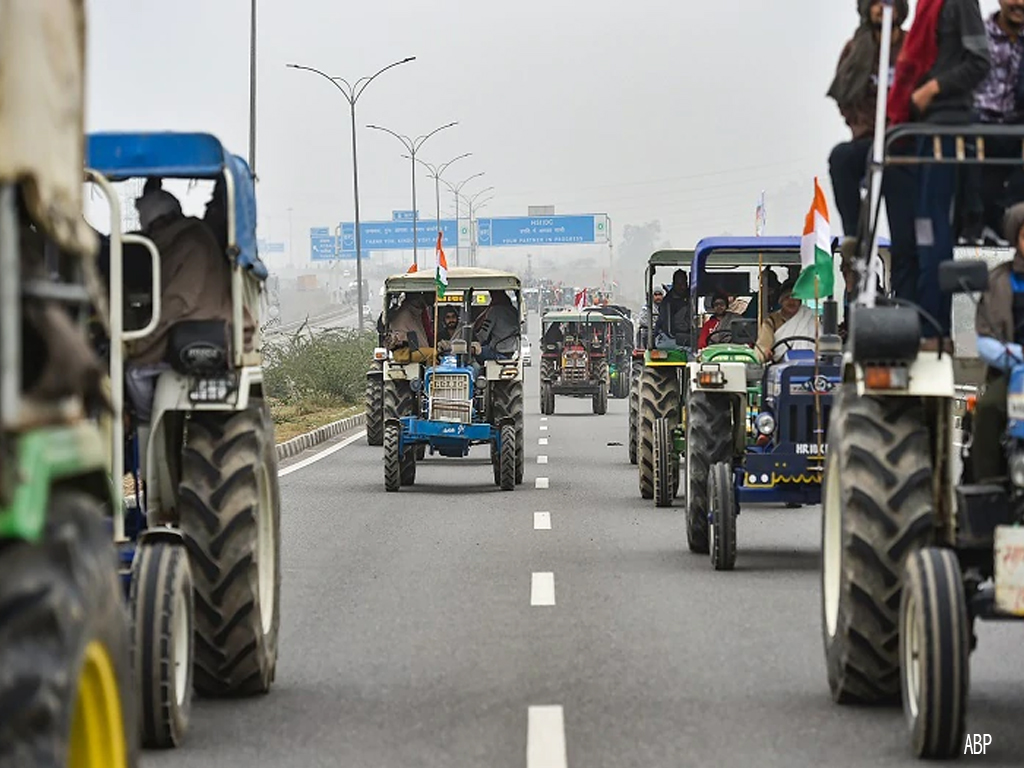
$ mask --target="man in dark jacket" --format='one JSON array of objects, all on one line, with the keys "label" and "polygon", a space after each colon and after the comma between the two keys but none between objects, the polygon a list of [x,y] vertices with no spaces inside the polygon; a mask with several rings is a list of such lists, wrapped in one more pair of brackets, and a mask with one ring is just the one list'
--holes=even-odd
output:
[{"label": "man in dark jacket", "polygon": [[692,343],[692,313],[688,275],[684,270],[678,269],[673,274],[672,289],[661,303],[654,331],[655,342],[658,347],[658,335],[663,335],[662,345],[690,348]]},{"label": "man in dark jacket", "polygon": [[[852,39],[847,42],[840,56],[835,78],[827,95],[834,99],[852,134],[851,140],[838,144],[829,157],[830,171],[836,203],[842,220],[844,235],[856,235],[861,209],[860,186],[866,172],[868,158],[874,136],[882,14],[883,3],[879,0],[857,0],[861,22]],[[908,0],[895,0],[890,61],[894,66],[903,43],[903,25],[909,13]]]},{"label": "man in dark jacket", "polygon": [[[988,46],[978,0],[918,0],[913,25],[905,37],[887,107],[891,126],[910,121],[949,125],[969,124],[972,116],[974,91],[987,75],[990,64]],[[941,262],[954,258],[951,213],[955,184],[955,166],[927,162],[917,165],[888,167],[883,182],[891,235],[891,280],[895,297],[915,302],[934,317],[940,327],[938,331],[929,323],[924,323],[922,349],[936,351],[940,345],[951,352],[951,296],[939,290],[938,269]],[[923,137],[898,150],[909,155],[932,157],[932,137]],[[943,140],[943,156],[952,157],[954,148],[952,138]]]}]

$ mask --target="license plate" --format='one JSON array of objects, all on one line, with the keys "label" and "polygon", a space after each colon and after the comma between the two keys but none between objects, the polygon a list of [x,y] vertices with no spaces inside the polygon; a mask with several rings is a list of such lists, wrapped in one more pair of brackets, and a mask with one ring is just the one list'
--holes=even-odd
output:
[{"label": "license plate", "polygon": [[227,400],[234,390],[234,382],[228,379],[201,379],[194,379],[189,394],[192,402],[222,402]]},{"label": "license plate", "polygon": [[997,526],[995,533],[995,596],[997,609],[1003,613],[1018,616],[1024,616],[1024,527],[1008,526]]}]

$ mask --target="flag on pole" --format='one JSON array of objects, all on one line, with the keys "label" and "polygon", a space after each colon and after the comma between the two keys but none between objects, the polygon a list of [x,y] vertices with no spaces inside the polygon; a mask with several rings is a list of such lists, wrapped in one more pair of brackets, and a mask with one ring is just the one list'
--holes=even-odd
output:
[{"label": "flag on pole", "polygon": [[587,303],[587,289],[585,288],[581,291],[576,293],[574,298],[574,302],[575,308],[579,311],[586,307]]},{"label": "flag on pole", "polygon": [[415,273],[418,271],[418,267],[416,263],[414,263],[408,268],[408,273]]},{"label": "flag on pole", "polygon": [[755,228],[756,236],[760,237],[764,235],[766,219],[765,193],[762,189],[756,211],[756,221]]},{"label": "flag on pole", "polygon": [[802,269],[792,293],[793,297],[805,300],[814,300],[818,298],[831,296],[834,289],[834,279],[831,247],[832,243],[828,209],[825,197],[815,176],[814,185],[815,193],[812,205],[806,217],[801,246],[801,259]]},{"label": "flag on pole", "polygon": [[442,247],[443,233],[439,231],[436,248],[436,264],[435,279],[437,287],[437,294],[442,297],[445,295],[448,283],[448,268],[445,254]]}]

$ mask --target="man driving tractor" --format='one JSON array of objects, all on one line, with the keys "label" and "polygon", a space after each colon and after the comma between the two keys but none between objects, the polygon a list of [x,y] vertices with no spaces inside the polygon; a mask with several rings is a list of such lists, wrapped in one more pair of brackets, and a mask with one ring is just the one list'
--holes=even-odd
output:
[{"label": "man driving tractor", "polygon": [[780,292],[781,309],[770,314],[760,328],[755,350],[762,363],[779,361],[788,349],[814,350],[814,344],[805,340],[794,340],[772,352],[773,347],[780,342],[795,337],[816,338],[817,317],[814,312],[803,304],[801,300],[792,296],[796,280],[787,280],[783,285]]},{"label": "man driving tractor", "polygon": [[718,333],[717,341],[721,342],[725,334],[729,330],[733,320],[742,317],[735,312],[729,310],[729,297],[723,293],[716,293],[713,297],[711,303],[711,310],[712,314],[702,326],[698,342],[698,349],[702,349],[709,345],[709,340],[713,334]]}]

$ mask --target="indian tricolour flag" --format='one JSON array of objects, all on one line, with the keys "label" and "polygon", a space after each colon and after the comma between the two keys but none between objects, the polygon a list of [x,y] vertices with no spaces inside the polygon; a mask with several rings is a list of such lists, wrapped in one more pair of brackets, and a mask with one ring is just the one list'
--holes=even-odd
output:
[{"label": "indian tricolour flag", "polygon": [[792,297],[806,300],[811,300],[831,296],[834,288],[834,280],[831,243],[832,241],[827,202],[816,177],[814,181],[815,194],[813,203],[806,217],[801,246],[801,257],[802,269],[793,290]]},{"label": "indian tricolour flag", "polygon": [[448,268],[445,254],[442,247],[443,233],[439,231],[437,240],[436,253],[436,264],[435,279],[437,287],[437,294],[442,297],[445,295],[448,283]]}]

